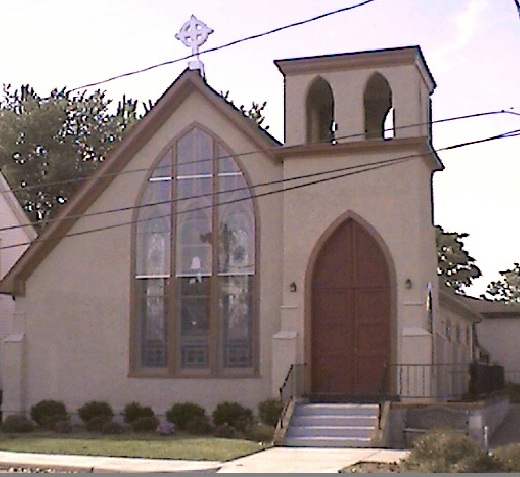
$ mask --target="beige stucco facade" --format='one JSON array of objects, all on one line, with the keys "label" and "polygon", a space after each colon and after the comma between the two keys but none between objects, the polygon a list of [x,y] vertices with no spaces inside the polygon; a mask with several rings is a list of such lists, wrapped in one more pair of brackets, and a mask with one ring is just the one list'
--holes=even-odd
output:
[{"label": "beige stucco facade", "polygon": [[[324,242],[345,221],[354,220],[374,239],[384,256],[389,270],[391,363],[434,364],[438,359],[434,339],[444,320],[437,288],[435,238],[432,220],[432,173],[442,167],[431,145],[429,133],[430,99],[435,84],[417,48],[277,62],[286,77],[286,146],[279,145],[212,91],[195,72],[185,72],[96,174],[95,180],[79,192],[63,212],[62,218],[81,211],[79,219],[51,225],[2,284],[2,290],[16,296],[16,338],[10,348],[8,381],[4,383],[4,413],[24,412],[41,399],[62,399],[72,412],[90,399],[107,400],[118,411],[129,401],[140,401],[162,415],[174,402],[195,401],[210,410],[221,400],[237,400],[254,410],[262,399],[276,395],[291,364],[307,362],[307,390],[312,390],[311,324],[313,319],[311,298],[314,264]],[[173,141],[194,125],[216,136],[236,157],[251,185],[273,183],[254,192],[285,191],[255,198],[257,237],[256,344],[256,373],[243,377],[143,377],[131,373],[132,261],[132,206],[137,203],[149,171]],[[390,141],[363,138],[363,97],[366,80],[377,71],[389,81],[395,113],[395,138]],[[306,94],[310,83],[318,74],[329,83],[334,96],[337,141],[321,144],[306,144]],[[468,326],[472,318],[460,313],[454,319]],[[396,376],[392,374],[391,393],[400,393]],[[431,307],[427,307],[429,283],[431,287]]]}]

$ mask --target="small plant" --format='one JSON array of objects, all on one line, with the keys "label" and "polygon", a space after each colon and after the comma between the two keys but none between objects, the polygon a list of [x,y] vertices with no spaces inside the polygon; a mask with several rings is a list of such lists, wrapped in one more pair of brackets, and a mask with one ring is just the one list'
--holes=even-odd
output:
[{"label": "small plant", "polygon": [[16,415],[11,415],[5,418],[1,426],[2,432],[11,433],[25,433],[33,431],[35,427],[34,423],[28,418],[25,415],[20,414]]},{"label": "small plant", "polygon": [[493,451],[493,454],[502,464],[504,472],[513,473],[520,473],[520,443],[514,443],[498,447]]},{"label": "small plant", "polygon": [[85,425],[85,429],[90,432],[102,432],[104,427],[110,423],[112,418],[108,416],[104,415],[99,415],[91,418]]},{"label": "small plant", "polygon": [[214,426],[219,426],[223,424],[228,424],[241,432],[245,432],[246,428],[253,423],[253,414],[251,410],[236,402],[225,401],[218,404],[212,414]]},{"label": "small plant", "polygon": [[175,403],[166,413],[167,420],[175,425],[178,430],[187,430],[188,424],[195,418],[203,418],[207,416],[204,408],[197,404],[192,402],[183,402],[179,403]]},{"label": "small plant", "polygon": [[275,428],[276,427],[261,423],[254,423],[247,427],[245,434],[246,439],[257,442],[265,443],[269,443],[273,441]]},{"label": "small plant", "polygon": [[73,427],[69,419],[59,419],[61,420],[56,420],[53,425],[53,430],[58,433],[69,433],[73,432]]},{"label": "small plant", "polygon": [[171,435],[175,433],[175,427],[172,423],[168,422],[161,422],[157,427],[155,431],[157,434],[167,436]]},{"label": "small plant", "polygon": [[123,411],[124,421],[127,423],[131,423],[135,420],[142,417],[152,417],[155,415],[151,407],[143,407],[139,402],[133,401],[126,404]]},{"label": "small plant", "polygon": [[271,398],[261,401],[258,405],[258,409],[260,421],[264,424],[275,427],[279,421],[283,408],[283,403],[280,399]]},{"label": "small plant", "polygon": [[215,428],[214,432],[214,436],[216,437],[227,438],[236,438],[237,436],[237,432],[235,428],[226,423],[219,426]]},{"label": "small plant", "polygon": [[107,421],[102,425],[101,432],[104,434],[114,435],[123,434],[127,431],[129,425],[125,425],[121,423],[113,421]]},{"label": "small plant", "polygon": [[40,401],[31,407],[30,413],[32,420],[41,426],[41,427],[49,429],[55,429],[56,423],[63,420],[67,419],[67,414],[65,404],[61,401],[48,399]]},{"label": "small plant", "polygon": [[191,419],[188,423],[186,430],[191,434],[202,435],[212,433],[213,429],[209,420],[208,416],[204,415],[205,416],[196,416]]},{"label": "small plant", "polygon": [[102,418],[105,422],[110,420],[114,416],[111,406],[107,402],[103,401],[97,401],[93,400],[87,402],[82,406],[78,409],[78,413],[83,422],[87,425],[92,419],[97,418]]},{"label": "small plant", "polygon": [[143,416],[135,419],[131,422],[131,426],[133,431],[138,432],[151,432],[155,430],[159,424],[159,419],[154,416]]},{"label": "small plant", "polygon": [[488,455],[484,447],[466,435],[449,430],[434,430],[427,433],[421,438],[415,441],[408,457],[402,461],[403,469],[422,473],[463,472],[473,472],[499,470],[500,464],[498,459]]}]

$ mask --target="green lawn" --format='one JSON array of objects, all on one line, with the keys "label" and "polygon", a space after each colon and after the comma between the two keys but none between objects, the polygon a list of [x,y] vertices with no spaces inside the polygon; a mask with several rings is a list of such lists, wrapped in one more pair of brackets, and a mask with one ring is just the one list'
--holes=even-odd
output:
[{"label": "green lawn", "polygon": [[167,459],[219,461],[223,462],[260,451],[269,445],[248,440],[207,437],[198,437],[178,435],[165,437],[150,434],[108,435],[89,433],[60,434],[52,433],[34,432],[26,434],[8,434],[0,433],[0,451],[54,454],[87,455],[122,457],[133,457]]}]

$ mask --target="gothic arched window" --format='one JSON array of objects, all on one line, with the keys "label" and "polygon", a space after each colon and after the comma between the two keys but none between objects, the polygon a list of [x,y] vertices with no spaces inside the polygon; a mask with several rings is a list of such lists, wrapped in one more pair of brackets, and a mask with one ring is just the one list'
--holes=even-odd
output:
[{"label": "gothic arched window", "polygon": [[238,163],[224,146],[211,135],[199,128],[193,128],[177,140],[157,163],[148,178],[135,213],[134,238],[134,266],[133,283],[134,311],[132,323],[131,371],[145,374],[168,375],[219,376],[240,373],[252,373],[255,366],[254,338],[255,320],[254,290],[256,254],[255,206],[246,178]]}]

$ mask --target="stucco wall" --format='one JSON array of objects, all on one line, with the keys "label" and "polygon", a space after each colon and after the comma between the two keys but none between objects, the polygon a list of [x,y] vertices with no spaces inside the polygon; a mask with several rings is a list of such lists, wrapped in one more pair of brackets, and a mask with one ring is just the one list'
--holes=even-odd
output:
[{"label": "stucco wall", "polygon": [[[92,213],[133,205],[146,178],[146,171],[164,149],[176,136],[195,122],[215,132],[234,153],[249,152],[257,148],[196,93],[190,96],[156,133],[148,144],[135,154],[124,170],[70,231],[71,235],[120,223],[128,224],[108,230],[63,239],[35,271],[26,283],[26,296],[17,300],[18,311],[26,315],[26,339],[27,361],[27,407],[45,398],[63,399],[71,412],[89,399],[108,400],[117,411],[133,399],[152,406],[157,413],[164,413],[174,402],[190,400],[197,402],[211,410],[221,400],[233,398],[254,409],[258,401],[271,395],[271,368],[270,337],[279,330],[280,282],[279,265],[281,261],[281,204],[279,195],[259,199],[257,220],[261,253],[258,268],[263,277],[260,288],[259,342],[267,345],[260,350],[260,372],[258,377],[240,380],[240,391],[234,379],[129,378],[129,349],[131,261],[131,211],[88,216]],[[240,159],[252,184],[278,179],[281,172],[273,161],[260,153],[244,155]]]},{"label": "stucco wall", "polygon": [[520,354],[519,350],[520,336],[520,319],[516,318],[488,318],[484,317],[481,322],[477,324],[477,333],[479,342],[490,354],[491,361],[505,367],[506,379],[511,380],[516,382],[520,382]]}]

